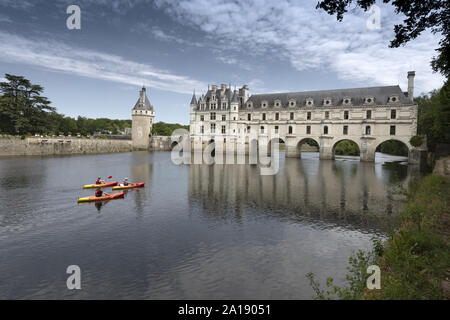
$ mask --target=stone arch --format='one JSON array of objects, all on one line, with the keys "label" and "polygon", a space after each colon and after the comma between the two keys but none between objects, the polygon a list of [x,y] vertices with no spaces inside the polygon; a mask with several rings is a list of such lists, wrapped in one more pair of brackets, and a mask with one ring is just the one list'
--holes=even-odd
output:
[{"label": "stone arch", "polygon": [[272,142],[274,139],[278,139],[278,143],[280,144],[284,144],[285,146],[285,140],[287,140],[282,138],[282,137],[276,137],[269,139],[267,147],[267,153],[270,157],[272,148]]},{"label": "stone arch", "polygon": [[357,146],[358,150],[358,154],[357,155],[355,154],[354,156],[360,156],[361,154],[361,148],[360,144],[356,141],[350,138],[343,138],[338,140],[333,144],[331,152],[332,156],[332,159],[335,159],[336,153],[336,148],[338,144],[345,141],[349,141]]},{"label": "stone arch", "polygon": [[[314,138],[310,137],[306,137],[301,139],[296,143],[296,156],[299,158],[301,158],[301,149],[302,147],[305,143],[308,144],[308,142],[312,142],[313,141],[314,146],[312,146],[317,148],[317,153],[319,150],[320,145],[319,143],[319,139]],[[309,145],[311,145],[310,143]]]},{"label": "stone arch", "polygon": [[411,146],[409,143],[409,141],[404,141],[403,139],[399,138],[391,137],[391,138],[380,140],[382,141],[377,141],[372,151],[373,155],[373,158],[374,160],[377,152],[377,149],[383,145],[385,143],[391,141],[395,141],[400,143],[404,146],[406,153],[407,154],[401,155],[399,153],[399,156],[404,156],[409,158],[410,156],[412,147]]}]

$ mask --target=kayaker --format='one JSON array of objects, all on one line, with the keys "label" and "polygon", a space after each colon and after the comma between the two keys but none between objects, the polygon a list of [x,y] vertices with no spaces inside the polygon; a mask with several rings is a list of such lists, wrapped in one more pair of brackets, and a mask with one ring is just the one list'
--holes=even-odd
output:
[{"label": "kayaker", "polygon": [[123,186],[128,186],[129,185],[128,178],[125,178],[123,182]]},{"label": "kayaker", "polygon": [[108,194],[100,189],[101,188],[98,188],[95,193],[95,197],[98,197],[107,196]]},{"label": "kayaker", "polygon": [[105,182],[100,178],[102,177],[98,177],[95,183],[96,184],[102,184]]}]

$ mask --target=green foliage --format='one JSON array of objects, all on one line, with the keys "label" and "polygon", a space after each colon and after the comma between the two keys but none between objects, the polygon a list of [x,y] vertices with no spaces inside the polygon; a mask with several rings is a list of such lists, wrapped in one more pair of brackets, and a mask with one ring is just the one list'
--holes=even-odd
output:
[{"label": "green foliage", "polygon": [[[391,3],[395,10],[396,14],[403,16],[403,23],[394,25],[395,38],[390,42],[390,47],[398,47],[405,44],[409,41],[414,39],[427,29],[434,33],[439,33],[443,36],[439,43],[439,47],[435,50],[440,54],[432,59],[431,66],[435,72],[439,72],[447,78],[450,78],[450,18],[450,7],[447,0],[434,0],[430,1],[416,0],[403,1],[393,0],[383,0],[384,3]],[[350,7],[359,6],[365,10],[369,9],[371,5],[375,4],[377,0],[320,0],[316,7],[325,10],[328,14],[332,15],[336,14],[338,21],[342,21],[344,15]]]},{"label": "green foliage", "polygon": [[[316,294],[315,299],[386,299],[390,300],[407,299],[445,299],[441,281],[446,277],[446,273],[450,266],[450,245],[449,232],[444,221],[449,221],[450,193],[450,179],[435,175],[430,175],[421,180],[416,180],[411,182],[406,193],[408,204],[401,213],[401,226],[384,245],[380,240],[374,240],[373,250],[368,253],[361,251],[349,258],[347,281],[347,286],[343,288],[333,285],[333,278],[328,278],[326,282],[326,290],[321,289],[320,285],[314,278],[314,274],[310,273],[306,275],[310,280],[310,284]],[[365,290],[365,280],[367,267],[372,264],[379,265],[381,270],[381,290]]]},{"label": "green foliage", "polygon": [[411,145],[415,147],[419,147],[421,146],[423,142],[423,137],[421,136],[416,136],[418,135],[414,136],[410,139],[410,141]]},{"label": "green foliage", "polygon": [[169,136],[171,135],[174,130],[179,129],[185,129],[189,131],[189,125],[181,125],[177,123],[173,124],[171,124],[163,122],[157,122],[153,124],[152,129],[152,135]]},{"label": "green foliage", "polygon": [[106,134],[117,134],[125,129],[131,127],[131,120],[113,120],[105,118],[94,119],[79,117],[76,119],[57,113],[55,108],[50,106],[50,101],[41,95],[43,88],[38,85],[34,85],[28,80],[23,77],[6,74],[5,78],[9,81],[0,83],[0,133],[15,135],[33,134],[52,135],[55,131],[62,135],[79,134],[84,136],[91,135],[95,133]]},{"label": "green foliage", "polygon": [[327,300],[338,299],[349,300],[362,299],[363,297],[366,286],[367,274],[367,268],[371,265],[376,264],[376,260],[378,257],[375,248],[374,250],[367,252],[360,250],[349,257],[349,265],[347,268],[348,272],[346,275],[347,286],[343,287],[340,287],[334,284],[334,279],[330,277],[327,278],[326,283],[326,289],[321,289],[320,283],[315,280],[315,275],[311,272],[305,275],[310,280],[310,285],[313,289],[316,295],[313,299],[320,300]]},{"label": "green foliage", "polygon": [[360,152],[358,145],[354,142],[349,140],[345,140],[338,142],[338,143],[335,147],[335,155],[342,155],[359,156]]},{"label": "green foliage", "polygon": [[441,89],[432,91],[429,95],[424,95],[415,99],[418,104],[418,133],[427,136],[427,144],[429,151],[434,152],[437,143],[450,143],[450,81],[448,80]]},{"label": "green foliage", "polygon": [[387,154],[402,156],[408,156],[408,147],[403,143],[399,141],[395,140],[389,140],[382,143],[377,147],[376,152],[379,152]]}]

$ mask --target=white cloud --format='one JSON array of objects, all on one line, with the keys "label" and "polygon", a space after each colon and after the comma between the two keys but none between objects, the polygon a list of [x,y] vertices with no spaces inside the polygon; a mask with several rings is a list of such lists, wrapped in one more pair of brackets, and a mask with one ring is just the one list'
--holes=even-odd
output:
[{"label": "white cloud", "polygon": [[168,71],[156,69],[152,65],[127,60],[119,56],[107,54],[100,52],[72,47],[63,43],[45,40],[30,40],[23,37],[0,31],[0,60],[6,62],[25,64],[32,65],[55,71],[63,72],[79,76],[112,81],[122,83],[136,85],[144,85],[166,91],[181,93],[192,93],[192,89],[206,87],[205,83],[184,76],[173,74]]},{"label": "white cloud", "polygon": [[237,2],[220,0],[183,0],[179,1],[157,0],[156,4],[179,22],[199,29],[216,39],[222,39],[228,49],[233,49],[247,55],[269,55],[288,60],[298,71],[311,70],[326,70],[342,79],[353,79],[372,85],[384,85],[399,84],[405,89],[407,85],[406,74],[408,70],[416,70],[416,93],[429,91],[442,85],[443,77],[438,74],[433,74],[430,65],[431,58],[437,53],[433,50],[438,46],[439,37],[427,32],[403,47],[394,49],[388,48],[389,42],[394,37],[393,26],[401,21],[401,17],[395,14],[393,8],[388,5],[381,5],[381,30],[369,30],[365,24],[370,15],[360,10],[351,10],[344,18],[344,22],[337,22],[335,18],[315,8],[317,0],[297,2],[286,0],[250,0]]}]

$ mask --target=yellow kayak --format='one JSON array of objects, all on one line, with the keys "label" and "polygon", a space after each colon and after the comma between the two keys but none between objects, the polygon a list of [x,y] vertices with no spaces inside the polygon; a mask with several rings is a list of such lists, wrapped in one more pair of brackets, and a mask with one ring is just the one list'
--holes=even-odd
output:
[{"label": "yellow kayak", "polygon": [[109,182],[102,184],[93,184],[85,185],[84,184],[83,189],[98,188],[107,187],[116,186],[118,183],[118,181],[112,181],[114,182]]},{"label": "yellow kayak", "polygon": [[140,187],[144,187],[145,183],[137,183],[133,184],[129,184],[128,186],[126,186],[121,185],[113,187],[112,190],[120,190],[136,188]]},{"label": "yellow kayak", "polygon": [[91,196],[80,198],[79,198],[77,202],[79,203],[88,202],[99,201],[103,201],[121,198],[125,197],[123,192],[120,193],[112,193],[101,197]]}]

